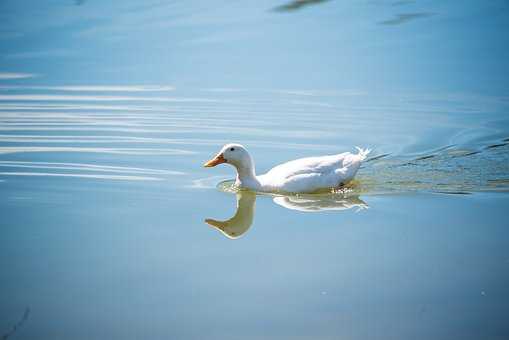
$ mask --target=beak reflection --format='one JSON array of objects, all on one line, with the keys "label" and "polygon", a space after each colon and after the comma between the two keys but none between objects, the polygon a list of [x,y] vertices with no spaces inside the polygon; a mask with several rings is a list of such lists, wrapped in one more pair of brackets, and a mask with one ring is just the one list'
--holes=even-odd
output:
[{"label": "beak reflection", "polygon": [[254,192],[246,191],[240,191],[236,194],[237,202],[237,208],[233,217],[227,220],[223,221],[212,219],[206,219],[205,222],[218,230],[230,239],[236,239],[245,234],[252,224],[254,217],[254,211],[256,198],[256,194]]}]

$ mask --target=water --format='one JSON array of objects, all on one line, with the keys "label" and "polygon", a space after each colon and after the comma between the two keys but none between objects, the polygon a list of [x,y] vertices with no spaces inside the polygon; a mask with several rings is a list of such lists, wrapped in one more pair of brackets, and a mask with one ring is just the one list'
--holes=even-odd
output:
[{"label": "water", "polygon": [[[391,1],[340,2],[332,1],[184,2],[161,1],[109,3],[90,1],[4,2],[0,4],[0,264],[0,336],[10,339],[361,339],[506,339],[509,334],[505,312],[509,304],[509,234],[506,221],[509,204],[509,95],[507,91],[509,8],[506,1],[437,2]],[[350,187],[317,195],[273,195],[234,190],[231,185],[234,171],[225,165],[207,169],[200,166],[228,142],[240,142],[250,150],[260,174],[278,163],[296,158],[354,150],[355,146],[374,148]]]}]

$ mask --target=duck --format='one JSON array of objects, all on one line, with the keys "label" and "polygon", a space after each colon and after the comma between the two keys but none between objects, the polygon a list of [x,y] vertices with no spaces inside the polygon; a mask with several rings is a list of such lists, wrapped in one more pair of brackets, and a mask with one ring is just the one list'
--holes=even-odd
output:
[{"label": "duck", "polygon": [[240,189],[248,189],[256,192],[273,193],[313,193],[345,186],[354,178],[360,166],[371,150],[357,147],[358,153],[345,152],[339,154],[300,158],[277,165],[264,174],[258,176],[256,173],[254,160],[247,150],[242,144],[231,143],[223,146],[219,152],[211,159],[203,164],[204,168],[214,167],[220,164],[228,164],[236,168],[237,174],[235,182],[235,186]]}]

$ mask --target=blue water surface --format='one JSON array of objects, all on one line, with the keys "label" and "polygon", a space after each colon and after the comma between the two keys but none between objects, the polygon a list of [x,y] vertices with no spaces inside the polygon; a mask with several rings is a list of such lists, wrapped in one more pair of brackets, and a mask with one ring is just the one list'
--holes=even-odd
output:
[{"label": "blue water surface", "polygon": [[[509,306],[509,232],[507,228],[509,201],[509,2],[503,0],[481,1],[347,1],[331,0],[267,1],[104,1],[82,0],[21,1],[0,1],[0,281],[0,336],[4,339],[504,339],[509,337],[506,313]],[[229,141],[243,143],[254,157],[259,174],[282,162],[301,157],[354,151],[355,145],[374,149],[350,188],[318,195],[259,195],[232,189],[233,168],[223,166],[205,170],[201,165]]]}]

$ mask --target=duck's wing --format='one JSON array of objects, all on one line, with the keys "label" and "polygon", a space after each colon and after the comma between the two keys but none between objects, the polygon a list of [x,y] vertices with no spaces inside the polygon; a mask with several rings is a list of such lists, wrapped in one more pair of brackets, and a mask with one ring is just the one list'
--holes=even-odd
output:
[{"label": "duck's wing", "polygon": [[370,150],[359,150],[359,154],[353,154],[349,152],[333,155],[303,158],[291,161],[278,165],[265,174],[257,177],[262,187],[266,190],[273,191],[296,192],[313,192],[321,189],[334,187],[342,183],[346,183],[353,178],[369,151]]},{"label": "duck's wing", "polygon": [[347,152],[341,154],[315,157],[310,157],[293,160],[279,165],[273,168],[263,176],[267,176],[273,179],[280,179],[278,180],[287,179],[296,176],[316,173],[321,174],[329,173],[344,167],[349,162],[352,155],[351,153]]},{"label": "duck's wing", "polygon": [[263,187],[273,190],[289,192],[313,192],[321,189],[334,187],[342,183],[346,183],[354,177],[361,163],[366,156],[347,152],[341,154],[317,157],[311,157],[299,159],[284,163],[277,166],[264,175],[258,177]]}]

